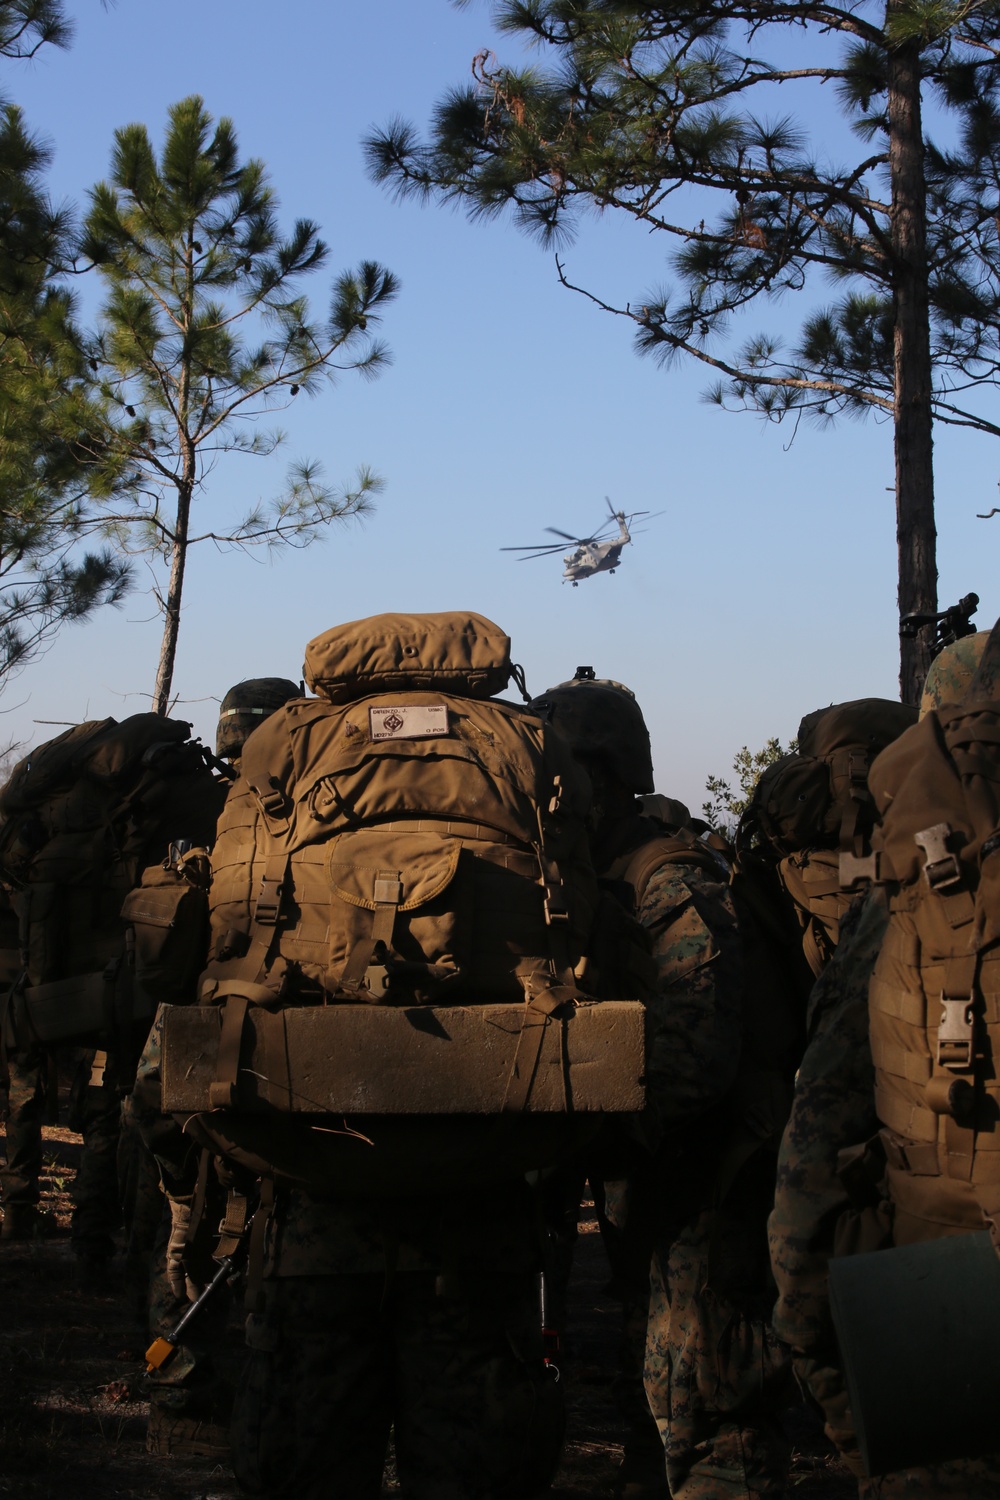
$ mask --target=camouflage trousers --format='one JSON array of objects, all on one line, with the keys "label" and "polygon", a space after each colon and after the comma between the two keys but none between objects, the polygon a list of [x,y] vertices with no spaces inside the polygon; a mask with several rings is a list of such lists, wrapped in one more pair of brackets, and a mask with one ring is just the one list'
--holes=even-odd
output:
[{"label": "camouflage trousers", "polygon": [[81,1258],[103,1260],[115,1253],[114,1235],[122,1221],[118,1171],[118,1161],[121,1126],[121,1102],[118,1091],[117,1065],[114,1056],[86,1050],[77,1069],[71,1091],[69,1125],[83,1136],[83,1150],[72,1192],[74,1204],[71,1234],[73,1252]]},{"label": "camouflage trousers", "polygon": [[42,1126],[46,1113],[46,1086],[49,1068],[48,1054],[39,1051],[13,1054],[8,1059],[9,1082],[6,1115],[6,1162],[0,1169],[0,1189],[4,1205],[37,1204],[40,1194],[39,1180],[42,1166]]},{"label": "camouflage trousers", "polygon": [[161,1224],[167,1211],[157,1163],[142,1138],[133,1116],[127,1110],[123,1116],[118,1146],[117,1160],[118,1182],[125,1227],[125,1249],[126,1271],[130,1281],[136,1287],[146,1287]]},{"label": "camouflage trousers", "polygon": [[[105,1258],[114,1252],[114,1233],[121,1221],[117,1168],[121,1110],[114,1057],[87,1048],[61,1051],[60,1062],[73,1068],[68,1125],[83,1136],[83,1150],[73,1187],[72,1248],[81,1257]],[[42,1129],[46,1108],[46,1088],[50,1064],[49,1053],[40,1050],[18,1054],[9,1059],[10,1078],[7,1129],[7,1160],[0,1172],[0,1187],[4,1203],[38,1203],[42,1155]]]},{"label": "camouflage trousers", "polygon": [[408,1271],[395,1273],[276,1277],[263,1282],[263,1310],[247,1319],[248,1356],[236,1402],[232,1435],[235,1473],[245,1494],[284,1500],[379,1500],[390,1428],[394,1428],[396,1460],[402,1493],[409,1500],[528,1500],[545,1489],[556,1467],[563,1434],[562,1391],[542,1370],[536,1277],[499,1275],[438,1277],[432,1272]]},{"label": "camouflage trousers", "polygon": [[729,1284],[740,1279],[717,1271],[718,1266],[737,1268],[746,1261],[747,1221],[707,1209],[692,1218],[668,1243],[660,1242],[653,1254],[645,1371],[646,1393],[664,1444],[667,1478],[673,1500],[724,1500],[728,1498],[782,1495],[790,1453],[777,1416],[792,1397],[789,1353],[770,1328],[768,1299],[754,1277],[745,1292]]}]

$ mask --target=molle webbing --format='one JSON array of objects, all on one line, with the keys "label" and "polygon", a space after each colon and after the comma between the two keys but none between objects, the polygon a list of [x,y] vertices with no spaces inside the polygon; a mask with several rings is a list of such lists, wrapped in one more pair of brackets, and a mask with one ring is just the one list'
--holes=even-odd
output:
[{"label": "molle webbing", "polygon": [[212,941],[207,977],[265,984],[286,1003],[314,1003],[326,997],[372,1000],[479,995],[484,1003],[523,993],[525,977],[534,991],[556,984],[573,988],[599,899],[584,826],[585,784],[564,746],[536,717],[508,705],[424,692],[375,695],[343,704],[298,700],[270,716],[247,744],[240,777],[226,805],[215,846],[210,906]]},{"label": "molle webbing", "polygon": [[[961,862],[947,851],[963,846],[953,838],[944,797],[959,790],[939,735],[924,722],[911,735],[910,762],[919,778],[911,785],[906,773],[907,736],[893,746],[875,772],[875,785],[886,811],[881,837],[893,868],[917,877],[892,888],[890,923],[869,988],[871,1049],[876,1071],[875,1105],[881,1121],[894,1199],[919,1219],[952,1223],[956,1213],[946,1182],[969,1184],[980,1196],[985,1211],[996,1200],[1000,1174],[1000,1087],[993,1062],[1000,1046],[1000,948],[976,946],[975,877],[963,854]],[[955,828],[968,829],[967,813],[960,801],[950,809]],[[910,1192],[909,1179],[919,1179],[927,1185]],[[917,826],[929,815],[937,819],[933,825]],[[935,754],[941,758],[941,775],[936,769]],[[930,1184],[941,1178],[940,1192]]]},{"label": "molle webbing", "polygon": [[785,857],[778,866],[779,878],[794,906],[796,916],[803,930],[803,950],[813,974],[818,977],[832,957],[839,941],[841,922],[855,897],[855,891],[842,888],[840,875],[841,855],[836,849],[808,849]]}]

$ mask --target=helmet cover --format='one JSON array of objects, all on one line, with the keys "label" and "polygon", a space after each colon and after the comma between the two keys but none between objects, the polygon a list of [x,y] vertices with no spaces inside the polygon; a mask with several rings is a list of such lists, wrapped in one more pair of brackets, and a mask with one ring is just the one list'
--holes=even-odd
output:
[{"label": "helmet cover", "polygon": [[531,701],[531,709],[554,725],[581,759],[602,761],[624,785],[636,795],[654,791],[650,738],[644,718],[633,693],[624,685],[613,680],[579,675],[572,680],[559,684]]},{"label": "helmet cover", "polygon": [[239,756],[247,738],[264,720],[290,700],[302,696],[301,685],[287,679],[273,678],[247,679],[233,686],[226,694],[221,704],[216,739],[216,756],[232,759]]},{"label": "helmet cover", "polygon": [[943,648],[933,660],[927,674],[920,704],[920,718],[946,704],[959,703],[964,699],[981,662],[990,632],[982,631],[961,638]]}]

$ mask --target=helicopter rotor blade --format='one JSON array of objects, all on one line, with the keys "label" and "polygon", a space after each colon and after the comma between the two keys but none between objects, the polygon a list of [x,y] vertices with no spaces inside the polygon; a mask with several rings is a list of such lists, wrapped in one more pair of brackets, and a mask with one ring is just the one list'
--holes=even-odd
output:
[{"label": "helicopter rotor blade", "polygon": [[562,552],[562,541],[526,541],[516,547],[499,547],[500,552]]},{"label": "helicopter rotor blade", "polygon": [[531,558],[554,555],[563,551],[562,545],[557,547],[529,548],[503,548],[498,550],[520,552],[524,555],[517,560],[527,560]]},{"label": "helicopter rotor blade", "polygon": [[576,543],[581,540],[556,528],[546,526],[545,530],[550,533],[561,537],[565,540]]}]

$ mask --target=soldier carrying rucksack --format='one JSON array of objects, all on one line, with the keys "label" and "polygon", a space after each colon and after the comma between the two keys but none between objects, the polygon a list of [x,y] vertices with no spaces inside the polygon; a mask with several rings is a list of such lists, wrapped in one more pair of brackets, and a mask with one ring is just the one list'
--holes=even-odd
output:
[{"label": "soldier carrying rucksack", "polygon": [[166,1164],[172,1195],[198,1209],[186,1144],[192,1138],[222,1158],[233,1183],[218,1257],[248,1245],[248,1363],[234,1418],[236,1473],[249,1492],[299,1496],[332,1492],[363,1500],[378,1496],[390,1422],[403,1492],[417,1500],[448,1494],[526,1500],[550,1479],[561,1442],[561,1388],[548,1372],[540,1322],[537,1215],[525,1171],[536,1173],[593,1131],[604,1109],[634,1110],[642,1100],[642,1008],[625,998],[645,955],[637,930],[599,895],[583,825],[589,789],[563,743],[525,708],[495,699],[513,674],[507,637],[481,615],[383,615],[329,631],[307,647],[306,678],[319,697],[286,703],[246,743],[212,858],[210,955],[194,1010],[164,1007],[139,1071],[136,1108],[160,1092],[178,1127],[176,1156]]},{"label": "soldier carrying rucksack", "polygon": [[[908,1494],[990,1500],[1000,1488],[993,1347],[988,1321],[995,1311],[998,1270],[986,1250],[1000,1211],[996,1157],[995,993],[998,905],[990,871],[1000,813],[998,754],[999,653],[996,630],[953,643],[931,664],[918,723],[899,737],[874,762],[868,782],[881,822],[872,840],[878,881],[813,993],[809,1040],[781,1153],[771,1250],[780,1291],[775,1323],[795,1349],[797,1372],[824,1409],[828,1432],[863,1473],[859,1446],[870,1461],[861,1496]],[[831,1283],[850,1288],[835,1336],[830,1303]],[[853,1354],[858,1387],[848,1396],[844,1371],[846,1355]],[[871,1372],[882,1368],[872,1402]]]},{"label": "soldier carrying rucksack", "polygon": [[609,1216],[620,1234],[617,1261],[628,1277],[624,1347],[637,1344],[648,1406],[659,1430],[659,1453],[650,1450],[641,1413],[633,1403],[621,1477],[624,1495],[675,1495],[687,1500],[782,1493],[788,1456],[775,1417],[789,1378],[785,1352],[770,1330],[765,1222],[773,1179],[772,1154],[790,1093],[801,1004],[800,992],[784,993],[771,967],[762,986],[756,966],[748,988],[748,948],[738,928],[730,861],[690,827],[683,804],[654,795],[649,732],[630,689],[580,668],[575,677],[533,700],[548,724],[566,737],[594,785],[591,841],[602,882],[640,922],[651,940],[654,976],[647,1003],[647,1107],[633,1123],[632,1151],[619,1154],[618,1180],[605,1184]]},{"label": "soldier carrying rucksack", "polygon": [[[82,1048],[74,1086],[73,1126],[84,1134],[85,1152],[74,1189],[73,1249],[82,1260],[99,1265],[113,1252],[112,1232],[120,1218],[116,1161],[120,1105],[158,1000],[182,991],[162,988],[158,977],[168,965],[171,985],[190,983],[202,958],[204,910],[188,893],[199,878],[197,848],[210,844],[224,793],[210,771],[203,748],[189,740],[190,724],[141,713],[119,723],[112,719],[78,725],[33,751],[18,764],[0,794],[0,875],[18,919],[18,978],[5,996],[2,1045],[18,1076],[19,1113],[7,1125],[17,1155],[41,1153],[17,1138],[40,1131],[40,1104],[53,1048]],[[6,1180],[5,1234],[31,1233],[30,1217],[38,1195],[37,1173]],[[127,949],[123,906],[137,892],[148,917],[142,980],[137,979],[135,951]]]}]

